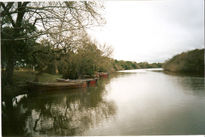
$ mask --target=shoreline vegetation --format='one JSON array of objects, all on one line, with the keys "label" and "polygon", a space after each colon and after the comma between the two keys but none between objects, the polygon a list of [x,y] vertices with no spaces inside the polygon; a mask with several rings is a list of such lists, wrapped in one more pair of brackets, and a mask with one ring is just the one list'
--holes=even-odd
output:
[{"label": "shoreline vegetation", "polygon": [[193,50],[187,51],[176,55],[170,59],[166,61],[163,65],[164,72],[170,74],[176,74],[187,75],[204,76],[204,49],[197,49]]},{"label": "shoreline vegetation", "polygon": [[[83,76],[82,75],[77,78],[73,79],[77,80],[81,78],[95,78],[97,73],[104,72],[108,73],[112,73],[116,72],[120,70],[143,69],[150,68],[162,68],[164,69],[164,73],[175,75],[186,75],[199,76],[203,76],[204,74],[204,63],[203,65],[204,59],[204,49],[196,49],[190,51],[184,52],[180,54],[175,55],[174,57],[168,60],[164,63],[154,63],[150,64],[147,62],[142,62],[138,63],[130,61],[117,60],[109,58],[109,68],[104,69],[104,71],[98,71],[92,71],[92,73],[88,73],[87,71],[83,71],[85,72]],[[59,71],[57,66],[57,71],[49,71],[52,69],[47,69],[43,71],[39,74],[39,72],[34,70],[31,66],[27,67],[23,66],[18,66],[18,65],[15,67],[13,79],[14,80],[13,87],[5,93],[5,97],[9,96],[9,97],[18,95],[19,94],[23,94],[25,91],[26,82],[31,81],[29,82],[36,81],[36,75],[38,75],[38,81],[36,82],[43,83],[48,83],[57,82],[58,77],[59,78],[65,78],[63,72]],[[76,70],[72,70],[73,73]],[[92,65],[94,64],[89,64]],[[65,77],[68,78],[70,77]]]},{"label": "shoreline vegetation", "polygon": [[[60,71],[56,71],[59,73],[51,73],[48,69],[44,71],[39,74],[39,72],[34,70],[31,68],[19,66],[16,66],[14,71],[13,78],[13,83],[12,88],[9,88],[6,93],[4,91],[4,95],[3,98],[6,97],[13,97],[17,95],[26,93],[28,92],[25,92],[27,84],[28,81],[33,82],[37,81],[36,80],[36,75],[38,75],[38,82],[41,83],[50,83],[57,82],[57,79],[62,78],[64,78],[63,74],[58,72],[62,72]],[[142,62],[138,63],[129,61],[117,60],[111,60],[112,62],[110,70],[104,72],[107,73],[112,73],[116,72],[120,70],[141,69],[146,68],[158,68],[162,66],[162,64],[160,63],[154,63],[150,64],[146,62]],[[104,73],[102,72],[93,72],[91,76],[86,73],[84,73],[88,75],[81,76],[81,78],[95,78],[97,73]],[[76,80],[80,79],[80,77],[78,78],[74,80]]]}]

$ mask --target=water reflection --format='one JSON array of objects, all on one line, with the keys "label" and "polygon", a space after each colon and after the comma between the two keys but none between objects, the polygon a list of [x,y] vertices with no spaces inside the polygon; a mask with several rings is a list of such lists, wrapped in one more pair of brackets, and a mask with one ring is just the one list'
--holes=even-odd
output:
[{"label": "water reflection", "polygon": [[180,84],[184,90],[183,90],[186,94],[190,94],[198,96],[205,96],[204,87],[205,89],[204,82],[204,78],[202,77],[191,77],[185,76],[183,77],[177,77],[177,81],[179,85]]},{"label": "water reflection", "polygon": [[[24,131],[25,123],[26,119],[30,114],[30,112],[24,108],[26,106],[24,105],[16,105],[18,104],[13,105],[14,102],[13,102],[11,98],[6,98],[5,102],[3,103],[2,104],[2,134],[5,136],[21,136]],[[22,102],[25,102],[26,98],[27,97],[25,97],[21,99],[22,100],[17,103],[22,104]]]},{"label": "water reflection", "polygon": [[205,78],[187,76],[167,75],[162,72],[158,71],[142,70],[132,70],[131,73],[125,70],[126,74],[121,74],[120,76],[113,79],[110,82],[106,87],[109,92],[107,98],[114,101],[118,109],[116,119],[110,122],[105,122],[103,127],[95,127],[94,129],[88,130],[86,135],[166,135],[205,134],[205,98],[204,94],[205,88],[203,83]]},{"label": "water reflection", "polygon": [[49,136],[90,135],[164,135],[205,134],[205,93],[204,78],[201,77],[189,76],[167,75],[159,70],[148,70],[135,70],[116,73],[111,76],[110,79],[99,81],[98,86],[86,89],[67,91],[56,91],[56,93],[44,93],[24,95],[19,97],[15,100],[9,99],[5,100],[3,107],[3,135],[36,136],[45,135]]},{"label": "water reflection", "polygon": [[3,135],[16,136],[36,136],[43,135],[54,136],[52,135],[59,136],[78,135],[82,135],[84,131],[98,124],[102,121],[108,119],[114,115],[115,115],[116,111],[115,104],[111,101],[107,101],[103,99],[104,94],[106,94],[105,87],[109,80],[104,81],[99,81],[97,87],[95,87],[84,89],[80,89],[69,91],[60,91],[60,94],[46,93],[35,94],[26,96],[15,102],[13,106],[13,102],[9,104],[7,100],[5,102],[6,106],[3,106]]}]

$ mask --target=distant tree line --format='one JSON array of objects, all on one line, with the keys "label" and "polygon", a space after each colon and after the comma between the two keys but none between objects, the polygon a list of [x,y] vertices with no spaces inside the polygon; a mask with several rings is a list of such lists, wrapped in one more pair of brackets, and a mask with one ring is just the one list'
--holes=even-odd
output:
[{"label": "distant tree line", "polygon": [[162,67],[162,63],[156,63],[140,62],[139,63],[132,61],[117,60],[113,60],[113,66],[114,70],[125,70],[136,69],[151,68],[160,68]]},{"label": "distant tree line", "polygon": [[193,50],[181,53],[176,55],[170,59],[165,62],[163,66],[164,70],[167,71],[173,72],[188,73],[192,73],[204,75],[204,49],[197,49]]}]

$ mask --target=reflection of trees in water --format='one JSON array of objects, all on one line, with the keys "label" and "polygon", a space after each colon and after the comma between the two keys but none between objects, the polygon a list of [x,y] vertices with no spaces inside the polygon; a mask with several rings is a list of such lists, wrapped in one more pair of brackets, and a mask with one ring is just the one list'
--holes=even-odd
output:
[{"label": "reflection of trees in water", "polygon": [[204,93],[205,85],[205,78],[200,76],[191,74],[188,74],[184,73],[186,74],[167,72],[163,72],[166,74],[171,77],[175,78],[177,78],[173,80],[177,80],[177,83],[185,90],[183,90],[186,94],[190,94],[198,96],[205,96],[205,91]]},{"label": "reflection of trees in water", "polygon": [[[21,127],[24,127],[26,123],[21,121],[25,121],[27,116],[28,116],[30,112],[29,111],[25,109],[23,104],[19,105],[16,105],[12,102],[15,102],[15,100],[13,101],[9,98],[8,97],[5,101],[5,103],[2,103],[2,132],[3,136],[8,136],[6,135],[13,136],[21,135],[24,131],[25,130]],[[22,99],[21,102],[25,102],[26,97]]]},{"label": "reflection of trees in water", "polygon": [[182,85],[185,90],[183,90],[187,93],[200,96],[203,95],[201,96],[205,96],[204,88],[205,90],[204,78],[202,77],[178,77],[177,81],[178,81],[180,85]]},{"label": "reflection of trees in water", "polygon": [[29,136],[36,135],[36,136],[44,134],[49,135],[62,135],[60,136],[69,135],[82,135],[84,131],[96,125],[115,114],[116,110],[115,105],[111,102],[106,101],[102,98],[105,93],[105,84],[109,82],[109,80],[104,80],[99,82],[97,87],[87,88],[85,92],[75,90],[71,93],[53,94],[48,95],[46,94],[41,94],[41,96],[34,97],[37,95],[25,97],[19,101],[15,107],[8,106],[4,107],[3,112],[3,135],[24,135]]}]

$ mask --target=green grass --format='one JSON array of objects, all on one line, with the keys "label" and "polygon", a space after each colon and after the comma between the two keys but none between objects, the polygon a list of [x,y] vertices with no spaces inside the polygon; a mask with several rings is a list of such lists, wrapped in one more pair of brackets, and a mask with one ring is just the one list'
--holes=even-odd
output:
[{"label": "green grass", "polygon": [[40,82],[56,82],[56,78],[60,78],[63,76],[61,75],[54,75],[46,73],[44,73],[40,76],[39,81]]},{"label": "green grass", "polygon": [[[34,81],[35,77],[35,76],[37,73],[38,72],[30,71],[26,70],[22,71],[15,70],[14,73],[13,79],[14,81],[13,86],[6,87],[2,92],[2,94],[3,100],[7,98],[8,97],[10,98],[21,94],[25,94],[26,93],[26,89],[25,91],[24,88],[26,84],[27,81]],[[41,73],[43,74],[39,76],[39,82],[45,82],[47,83],[52,82],[56,82],[56,78],[60,78],[63,76],[61,75],[54,75],[46,73]]]},{"label": "green grass", "polygon": [[[20,81],[20,83],[28,81],[33,81],[35,78],[35,76],[37,72],[31,71],[14,71],[14,81],[15,83],[19,83]],[[56,78],[60,78],[63,76],[58,74],[55,75],[46,73],[41,73],[43,74],[39,76],[39,82],[56,82]]]}]

